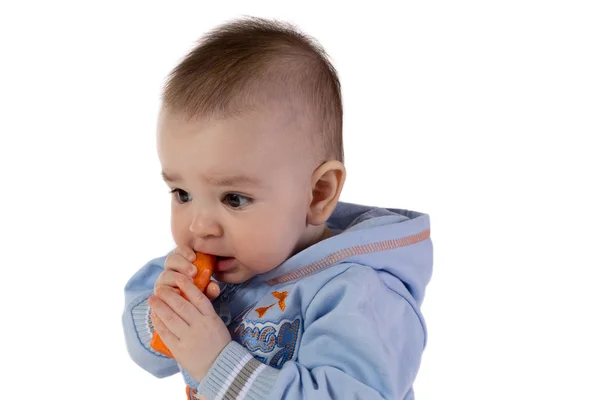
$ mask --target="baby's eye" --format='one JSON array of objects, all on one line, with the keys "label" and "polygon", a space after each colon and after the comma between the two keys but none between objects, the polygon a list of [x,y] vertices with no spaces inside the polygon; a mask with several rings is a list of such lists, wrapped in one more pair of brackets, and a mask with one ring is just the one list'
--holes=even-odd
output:
[{"label": "baby's eye", "polygon": [[236,208],[241,208],[251,202],[251,199],[247,197],[240,194],[232,193],[230,193],[225,195],[223,202],[230,207],[235,209]]},{"label": "baby's eye", "polygon": [[176,200],[181,204],[187,203],[187,202],[191,201],[191,197],[188,193],[183,190],[179,189],[174,189],[169,193],[172,193]]}]

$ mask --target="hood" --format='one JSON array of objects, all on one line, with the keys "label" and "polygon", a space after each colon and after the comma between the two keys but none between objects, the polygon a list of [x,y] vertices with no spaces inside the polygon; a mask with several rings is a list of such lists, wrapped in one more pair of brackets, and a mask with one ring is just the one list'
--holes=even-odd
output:
[{"label": "hood", "polygon": [[333,232],[334,236],[320,242],[293,256],[277,268],[261,276],[262,280],[275,283],[288,282],[340,263],[357,263],[377,270],[381,275],[383,280],[391,289],[400,291],[399,285],[403,285],[409,292],[418,307],[422,304],[425,289],[431,278],[433,262],[433,248],[430,236],[429,216],[423,213],[400,209],[375,207],[339,202],[327,224]]}]

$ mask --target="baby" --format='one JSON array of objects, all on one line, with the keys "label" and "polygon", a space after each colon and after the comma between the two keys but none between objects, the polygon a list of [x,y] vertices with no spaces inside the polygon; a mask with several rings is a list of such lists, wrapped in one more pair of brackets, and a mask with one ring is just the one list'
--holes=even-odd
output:
[{"label": "baby", "polygon": [[[164,89],[158,124],[157,143],[162,175],[172,194],[172,233],[177,249],[148,262],[126,284],[123,324],[129,356],[140,366],[159,378],[182,372],[188,399],[325,399],[412,399],[414,382],[426,341],[426,329],[420,308],[433,267],[428,215],[419,212],[355,205],[338,201],[347,175],[343,163],[341,94],[337,74],[319,44],[286,24],[254,18],[230,22],[210,32],[171,73]],[[205,296],[193,284],[195,251],[218,256],[214,276]],[[155,329],[175,359],[156,353],[148,344]]]}]

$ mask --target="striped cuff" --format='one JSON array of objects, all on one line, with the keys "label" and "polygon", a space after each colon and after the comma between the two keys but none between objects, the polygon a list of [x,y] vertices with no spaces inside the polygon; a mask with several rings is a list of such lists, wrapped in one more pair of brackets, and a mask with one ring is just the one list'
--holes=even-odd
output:
[{"label": "striped cuff", "polygon": [[152,295],[153,291],[149,291],[144,300],[132,308],[132,314],[135,330],[142,345],[148,350],[154,354],[162,357],[167,358],[150,347],[150,343],[153,335],[154,329],[150,317],[151,310],[146,300]]},{"label": "striped cuff", "polygon": [[260,400],[266,398],[279,374],[279,370],[263,364],[257,360],[242,346],[236,342],[232,341],[226,346],[212,366],[198,387],[198,394],[205,396],[208,400],[219,399],[237,399]]}]

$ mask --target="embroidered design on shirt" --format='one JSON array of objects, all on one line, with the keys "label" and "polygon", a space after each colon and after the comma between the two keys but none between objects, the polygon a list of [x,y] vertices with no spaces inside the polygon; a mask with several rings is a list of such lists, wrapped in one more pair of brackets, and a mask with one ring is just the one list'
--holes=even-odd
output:
[{"label": "embroidered design on shirt", "polygon": [[284,311],[286,307],[285,301],[286,297],[287,299],[288,293],[287,291],[281,292],[275,291],[271,293],[272,295],[273,296],[279,300],[278,304],[281,311]]},{"label": "embroidered design on shirt", "polygon": [[284,319],[277,321],[254,321],[244,318],[240,319],[236,318],[230,329],[233,340],[244,346],[258,360],[277,369],[281,369],[285,362],[296,359],[298,347],[301,334],[301,326],[302,322],[300,314],[292,320]]},{"label": "embroidered design on shirt", "polygon": [[[286,291],[281,292],[275,291],[271,293],[277,300],[278,298],[278,305],[282,312],[283,311],[284,311],[286,307],[285,300],[288,296],[288,292]],[[259,318],[263,318],[263,317],[267,311],[275,305],[275,303],[273,303],[273,304],[255,309],[256,313],[257,313]]]},{"label": "embroidered design on shirt", "polygon": [[243,324],[241,324],[232,332],[239,337],[240,341],[239,343],[245,347],[251,352],[269,352],[273,350],[277,341],[276,332],[275,328],[272,326],[267,326],[261,329],[256,327],[247,327]]},{"label": "embroidered design on shirt", "polygon": [[265,307],[256,308],[258,309],[254,310],[257,312],[259,318],[262,318],[267,311],[269,309],[275,305],[273,304],[270,305]]},{"label": "embroidered design on shirt", "polygon": [[284,363],[295,358],[294,355],[296,349],[300,322],[299,317],[292,322],[285,322],[281,327],[279,333],[277,344],[280,349],[269,362],[270,366],[280,369],[282,368]]}]

